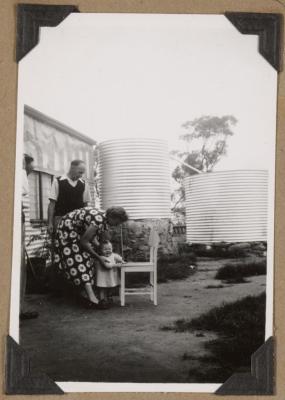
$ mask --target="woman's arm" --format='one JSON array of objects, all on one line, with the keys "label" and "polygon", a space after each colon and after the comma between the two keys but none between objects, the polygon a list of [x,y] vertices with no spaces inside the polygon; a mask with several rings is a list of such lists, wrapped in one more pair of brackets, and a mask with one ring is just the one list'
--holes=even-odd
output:
[{"label": "woman's arm", "polygon": [[82,236],[81,235],[80,243],[83,249],[87,251],[92,257],[99,261],[102,266],[106,268],[108,267],[106,265],[100,256],[94,250],[92,246],[91,242],[96,234],[98,228],[96,226],[92,225],[91,226],[90,225]]}]

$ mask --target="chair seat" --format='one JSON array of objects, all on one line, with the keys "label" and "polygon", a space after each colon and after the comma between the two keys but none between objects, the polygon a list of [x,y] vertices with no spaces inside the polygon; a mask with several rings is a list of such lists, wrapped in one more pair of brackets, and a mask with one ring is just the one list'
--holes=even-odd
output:
[{"label": "chair seat", "polygon": [[121,268],[122,269],[127,272],[146,272],[153,271],[154,267],[154,264],[149,262],[131,262],[123,265]]},{"label": "chair seat", "polygon": [[147,262],[137,262],[132,261],[128,262],[122,265],[122,267],[129,266],[136,266],[149,265],[153,265],[153,263],[149,261]]}]

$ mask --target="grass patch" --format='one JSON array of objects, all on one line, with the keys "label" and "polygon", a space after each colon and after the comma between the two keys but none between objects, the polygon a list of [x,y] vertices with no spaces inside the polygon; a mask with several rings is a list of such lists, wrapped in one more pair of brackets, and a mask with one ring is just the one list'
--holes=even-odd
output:
[{"label": "grass patch", "polygon": [[[158,283],[162,283],[167,282],[171,280],[181,280],[185,279],[191,275],[196,272],[196,259],[193,253],[185,254],[186,255],[176,256],[172,255],[168,256],[161,256],[158,260],[157,269],[158,279]],[[126,285],[135,285],[146,284],[149,280],[149,273],[133,273],[131,274],[126,274]]]},{"label": "grass patch", "polygon": [[174,329],[170,326],[161,326],[159,329],[159,330],[164,331],[171,331]]},{"label": "grass patch", "polygon": [[183,319],[177,320],[175,326],[177,331],[181,332],[188,331],[194,331],[192,329],[213,331],[227,335],[236,336],[241,332],[254,330],[259,331],[261,327],[265,327],[265,293],[258,296],[248,296],[240,300],[230,303],[226,303],[219,307],[215,307],[207,313],[197,318],[190,320]]},{"label": "grass patch", "polygon": [[[248,296],[240,300],[214,308],[207,313],[197,318],[190,320],[185,319],[177,320],[172,328],[177,332],[181,332],[197,330],[202,331],[213,331],[219,334],[218,338],[205,343],[205,347],[210,351],[213,362],[219,371],[216,377],[208,376],[209,381],[213,382],[216,378],[218,382],[223,381],[238,369],[249,370],[250,366],[251,355],[264,343],[265,335],[265,303],[266,299],[265,292],[257,296]],[[203,362],[203,356],[200,361]],[[184,355],[184,359],[188,358]]]},{"label": "grass patch", "polygon": [[231,284],[229,285],[236,284],[241,284],[250,282],[242,277],[238,277],[236,278],[228,279],[224,281],[227,284]]},{"label": "grass patch", "polygon": [[214,279],[225,280],[235,282],[239,281],[243,283],[245,277],[261,275],[266,275],[266,259],[256,261],[244,262],[229,263],[224,265],[223,267],[219,269]]},{"label": "grass patch", "polygon": [[225,369],[221,367],[219,367],[207,368],[206,362],[203,366],[204,369],[202,371],[197,369],[198,368],[190,368],[188,371],[188,375],[191,380],[190,381],[190,382],[195,383],[197,382],[202,383],[223,383],[230,376],[225,376]]},{"label": "grass patch", "polygon": [[191,275],[196,271],[196,257],[192,253],[179,256],[163,256],[159,258],[157,268],[158,266],[158,282],[166,282],[170,280],[180,280],[185,279]]},{"label": "grass patch", "polygon": [[197,257],[204,257],[217,259],[224,258],[243,258],[247,256],[250,249],[246,247],[233,246],[229,244],[221,242],[222,243],[213,243],[210,247],[202,244],[192,244],[191,246],[192,250]]},{"label": "grass patch", "polygon": [[207,288],[205,289],[216,289],[222,288],[226,287],[223,285],[209,285],[205,287]]},{"label": "grass patch", "polygon": [[234,243],[216,242],[208,246],[204,244],[188,244],[188,251],[194,252],[197,257],[204,257],[217,259],[224,258],[242,258],[246,257],[251,254],[252,255],[263,256],[266,251],[267,247],[266,242],[258,242],[238,243]]}]

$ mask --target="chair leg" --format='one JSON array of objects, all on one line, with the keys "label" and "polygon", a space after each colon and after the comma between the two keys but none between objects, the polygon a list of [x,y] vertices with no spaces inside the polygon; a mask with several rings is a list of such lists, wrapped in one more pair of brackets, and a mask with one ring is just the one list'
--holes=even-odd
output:
[{"label": "chair leg", "polygon": [[123,268],[121,268],[121,279],[120,294],[120,298],[121,306],[124,306],[125,304],[125,272]]},{"label": "chair leg", "polygon": [[154,272],[151,271],[150,274],[150,287],[151,285],[150,297],[151,301],[154,301]]},{"label": "chair leg", "polygon": [[157,271],[155,270],[153,274],[153,294],[154,298],[153,299],[154,305],[157,305],[158,304],[157,297]]},{"label": "chair leg", "polygon": [[157,301],[157,285],[155,282],[154,287],[154,297],[153,301],[155,306],[157,306],[158,302]]}]

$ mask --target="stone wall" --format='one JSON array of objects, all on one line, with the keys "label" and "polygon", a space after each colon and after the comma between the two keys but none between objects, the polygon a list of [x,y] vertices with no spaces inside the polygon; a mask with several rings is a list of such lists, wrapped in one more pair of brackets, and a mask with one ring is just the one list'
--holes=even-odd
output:
[{"label": "stone wall", "polygon": [[158,255],[163,254],[173,254],[175,251],[173,244],[172,224],[169,219],[161,219],[157,220],[151,219],[146,219],[142,220],[131,220],[119,227],[110,229],[109,233],[109,237],[113,245],[114,251],[122,254],[123,249],[123,255],[125,260],[140,261],[146,261],[149,257],[149,246],[148,242],[150,233],[152,226],[159,234],[160,238],[160,242],[158,250]]},{"label": "stone wall", "polygon": [[173,230],[173,246],[174,252],[175,254],[179,254],[181,250],[186,243],[186,226],[184,225],[174,225]]}]

